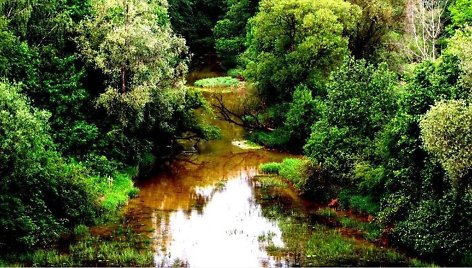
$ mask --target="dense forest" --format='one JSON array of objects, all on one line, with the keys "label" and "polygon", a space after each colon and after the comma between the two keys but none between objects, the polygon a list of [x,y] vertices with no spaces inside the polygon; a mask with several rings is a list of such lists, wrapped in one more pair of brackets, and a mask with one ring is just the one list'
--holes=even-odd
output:
[{"label": "dense forest", "polygon": [[[304,198],[324,204],[334,200],[343,208],[373,216],[393,246],[420,258],[444,265],[471,266],[472,260],[472,0],[115,0],[0,0],[0,264],[31,263],[27,255],[39,249],[46,249],[69,234],[79,233],[81,228],[112,221],[122,206],[140,192],[133,182],[153,168],[164,168],[182,149],[181,140],[212,140],[221,137],[219,129],[198,117],[199,110],[211,110],[221,118],[247,128],[247,140],[268,148],[305,155],[300,159],[262,165],[263,172],[281,174],[288,167],[293,172],[286,176]],[[233,110],[222,101],[213,106],[186,81],[189,71],[209,69],[228,74],[225,80],[243,80],[255,91],[256,99],[239,100],[241,109]]]}]

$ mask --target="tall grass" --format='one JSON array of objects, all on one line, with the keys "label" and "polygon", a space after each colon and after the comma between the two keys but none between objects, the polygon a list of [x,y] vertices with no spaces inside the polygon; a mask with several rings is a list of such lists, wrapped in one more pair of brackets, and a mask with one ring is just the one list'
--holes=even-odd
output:
[{"label": "tall grass", "polygon": [[65,250],[58,251],[57,249],[42,250],[38,250],[31,254],[24,257],[25,264],[33,266],[47,266],[60,267],[83,266],[114,266],[137,267],[148,267],[153,265],[153,258],[149,238],[136,234],[128,229],[118,229],[109,236],[105,237],[101,237],[93,236],[87,232],[78,236],[77,241],[73,243]]},{"label": "tall grass", "polygon": [[120,172],[116,172],[114,176],[110,178],[100,178],[99,185],[100,192],[102,193],[102,206],[105,212],[105,214],[112,213],[122,206],[126,204],[130,197],[134,197],[139,193],[139,189],[135,187],[133,181],[133,177],[137,172],[136,168],[129,168]]}]

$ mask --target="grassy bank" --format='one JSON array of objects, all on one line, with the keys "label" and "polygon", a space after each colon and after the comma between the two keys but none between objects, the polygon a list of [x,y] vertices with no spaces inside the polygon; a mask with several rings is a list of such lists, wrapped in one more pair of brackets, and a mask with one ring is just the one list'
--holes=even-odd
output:
[{"label": "grassy bank", "polygon": [[[123,266],[152,266],[152,256],[149,249],[149,238],[134,234],[131,230],[120,228],[105,236],[93,235],[85,225],[77,225],[71,233],[63,233],[59,241],[47,248],[26,252],[10,252],[0,257],[0,266]],[[102,224],[120,219],[119,211],[130,199],[138,195],[139,189],[135,187],[133,179],[138,173],[137,168],[128,167],[107,177],[97,176],[90,178],[91,189],[99,193],[97,203],[100,216],[94,220],[96,224]]]},{"label": "grassy bank", "polygon": [[[8,264],[8,266],[15,266],[62,267],[85,266],[89,267],[118,266],[124,266],[128,267],[132,266],[145,267],[153,266],[153,260],[152,253],[149,249],[150,243],[148,238],[140,234],[136,234],[130,229],[119,228],[110,234],[101,236],[93,235],[86,226],[78,226],[75,230],[70,243],[67,247],[48,249],[43,249],[19,256],[8,256],[13,262]],[[2,264],[7,266],[7,261]]]},{"label": "grassy bank", "polygon": [[304,182],[303,175],[303,166],[306,161],[305,159],[287,159],[279,163],[274,162],[262,164],[259,169],[263,174],[259,175],[254,178],[262,194],[260,198],[261,202],[267,202],[271,205],[266,208],[269,218],[276,218],[282,231],[282,238],[285,247],[277,247],[272,242],[273,234],[263,234],[259,239],[271,256],[290,256],[292,261],[291,265],[300,266],[431,266],[431,264],[425,263],[415,258],[411,258],[390,248],[385,247],[389,242],[384,240],[383,234],[385,228],[374,220],[362,214],[353,214],[347,211],[340,211],[325,207],[303,212],[299,211],[295,208],[292,208],[289,215],[285,215],[285,209],[273,209],[274,204],[280,203],[275,196],[280,192],[275,189],[285,189],[291,184],[301,191]]}]

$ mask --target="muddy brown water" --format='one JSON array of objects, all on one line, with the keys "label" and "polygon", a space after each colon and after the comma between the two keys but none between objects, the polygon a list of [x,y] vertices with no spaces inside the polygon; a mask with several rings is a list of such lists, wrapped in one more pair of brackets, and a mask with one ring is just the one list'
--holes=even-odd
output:
[{"label": "muddy brown water", "polygon": [[[258,174],[258,165],[267,162],[279,162],[288,157],[302,157],[265,149],[255,150],[239,148],[235,143],[244,139],[245,131],[242,127],[217,119],[215,115],[200,110],[199,115],[201,119],[220,128],[222,136],[219,140],[183,143],[186,152],[176,158],[166,170],[138,183],[141,192],[138,197],[131,200],[124,210],[125,221],[123,224],[142,234],[147,234],[151,239],[155,267],[284,267],[311,264],[303,261],[306,253],[302,241],[306,239],[318,223],[329,228],[338,228],[340,224],[334,224],[327,218],[317,216],[313,213],[322,206],[300,198],[296,190],[290,186],[267,190],[260,186],[253,177]],[[230,89],[223,88],[203,93],[206,99],[210,102],[215,94],[222,94],[227,105],[233,108],[252,95],[245,86]],[[368,246],[367,251],[359,254],[367,254],[376,246],[359,236],[359,231],[341,228],[339,232],[348,239],[353,237],[359,245]],[[218,75],[211,73],[203,73],[207,76]],[[273,248],[285,249],[280,252]],[[195,74],[197,78],[203,75]]]},{"label": "muddy brown water", "polygon": [[[222,133],[222,139],[206,142],[202,141],[195,146],[198,153],[180,155],[172,164],[170,168],[138,184],[140,191],[139,197],[130,201],[125,211],[127,219],[143,230],[149,230],[152,240],[156,267],[168,267],[172,265],[198,267],[235,267],[286,266],[286,261],[269,256],[260,242],[260,236],[269,233],[274,236],[272,240],[276,246],[283,246],[280,229],[276,221],[263,216],[261,206],[256,199],[254,183],[251,178],[257,174],[259,164],[271,161],[280,161],[292,155],[263,149],[259,150],[249,150],[236,147],[232,142],[244,139],[244,128],[205,115],[206,120],[220,128]],[[246,93],[237,91],[224,96],[227,101],[238,101]],[[292,189],[284,189],[293,202],[302,205],[303,202]],[[207,92],[206,97],[210,98],[211,94]]]}]

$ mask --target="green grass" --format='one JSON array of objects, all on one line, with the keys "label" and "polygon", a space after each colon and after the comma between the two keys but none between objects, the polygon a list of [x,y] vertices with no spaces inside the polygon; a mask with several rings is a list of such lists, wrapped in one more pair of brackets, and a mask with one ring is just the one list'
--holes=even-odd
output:
[{"label": "green grass", "polygon": [[367,213],[365,214],[375,215],[379,212],[380,208],[379,203],[375,201],[372,196],[364,195],[359,195],[352,192],[348,190],[344,190],[339,193],[339,198],[341,203],[343,207],[347,207],[355,210],[361,213]]},{"label": "green grass", "polygon": [[[292,255],[297,256],[296,265],[305,266],[403,266],[408,265],[408,259],[404,256],[392,250],[379,248],[372,244],[360,242],[354,239],[343,236],[338,230],[329,228],[322,225],[313,225],[310,234],[300,230],[306,227],[293,222],[289,224],[282,224],[283,232],[291,236],[288,242],[284,235],[284,241],[288,248],[278,250],[292,253]],[[276,255],[276,251],[271,253]],[[293,230],[287,230],[288,227]]]},{"label": "green grass", "polygon": [[281,164],[279,172],[280,176],[287,179],[291,181],[296,185],[301,184],[299,183],[303,180],[301,171],[304,163],[304,160],[300,159],[290,158],[285,158]]},{"label": "green grass", "polygon": [[59,267],[82,266],[123,266],[132,267],[130,266],[147,267],[153,265],[153,258],[149,238],[136,234],[128,229],[118,229],[110,235],[106,237],[99,237],[93,236],[88,233],[83,233],[79,236],[77,241],[71,244],[68,249],[59,251],[55,249],[43,250],[38,250],[33,253],[23,257],[24,264],[34,266],[52,266]]},{"label": "green grass", "polygon": [[382,226],[374,222],[364,222],[352,217],[346,216],[339,216],[333,209],[329,208],[321,208],[315,212],[315,214],[331,221],[337,222],[343,227],[354,230],[358,230],[362,232],[363,238],[367,240],[372,242],[378,239],[382,233]]},{"label": "green grass", "polygon": [[225,77],[221,77],[209,78],[198,80],[193,84],[197,87],[205,88],[226,87],[234,87],[239,85],[240,83],[241,82],[237,79],[236,79],[229,76]]},{"label": "green grass", "polygon": [[271,174],[277,174],[281,177],[288,180],[294,184],[297,189],[301,189],[305,181],[302,171],[306,160],[293,158],[285,158],[281,163],[277,163],[273,162],[262,164],[259,167],[260,171],[264,173]]},{"label": "green grass", "polygon": [[332,219],[336,220],[338,219],[336,211],[330,208],[320,208],[314,213],[317,215],[328,219]]},{"label": "green grass", "polygon": [[107,213],[112,213],[122,206],[126,204],[129,198],[137,196],[139,189],[134,186],[133,177],[137,172],[136,168],[129,168],[125,170],[120,172],[116,172],[111,182],[106,178],[100,178],[98,183],[99,191],[102,195],[101,201],[102,206]]},{"label": "green grass", "polygon": [[277,187],[282,188],[287,187],[287,183],[284,182],[280,177],[276,176],[263,176],[260,175],[255,177],[256,178],[254,179],[260,183],[262,188],[270,188]]},{"label": "green grass", "polygon": [[370,241],[374,241],[378,239],[382,233],[382,227],[378,224],[373,222],[369,223],[370,222],[363,222],[353,218],[349,217],[342,217],[338,219],[340,220],[339,221],[342,226],[350,229],[354,229],[362,231],[363,235],[364,238]]},{"label": "green grass", "polygon": [[265,163],[260,165],[259,168],[261,172],[268,174],[278,174],[281,166],[281,163],[271,162],[267,163]]}]

